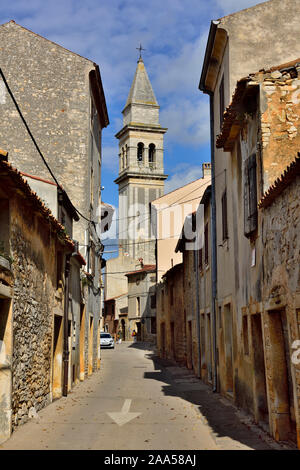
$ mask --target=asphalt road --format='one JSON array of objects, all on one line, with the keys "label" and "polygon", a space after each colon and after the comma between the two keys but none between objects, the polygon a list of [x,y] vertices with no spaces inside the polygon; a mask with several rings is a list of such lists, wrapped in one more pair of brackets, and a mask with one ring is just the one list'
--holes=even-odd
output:
[{"label": "asphalt road", "polygon": [[157,358],[147,346],[140,344],[123,343],[112,350],[102,350],[101,355],[101,369],[75,388],[68,396],[55,401],[27,423],[16,430],[8,441],[0,446],[0,449],[60,449],[147,450],[258,449],[269,449],[270,442],[263,439],[262,433],[245,422],[241,422],[235,409],[227,401],[217,396],[188,370]]}]

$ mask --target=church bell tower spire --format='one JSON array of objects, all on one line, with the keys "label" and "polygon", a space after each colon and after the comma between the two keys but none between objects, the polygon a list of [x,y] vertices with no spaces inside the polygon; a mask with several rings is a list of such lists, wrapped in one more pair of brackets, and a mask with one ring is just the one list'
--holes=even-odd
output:
[{"label": "church bell tower spire", "polygon": [[125,106],[122,112],[123,116],[123,127],[116,135],[119,141],[119,176],[115,181],[119,186],[119,242],[130,257],[136,259],[143,258],[143,263],[155,264],[155,240],[151,240],[150,203],[164,194],[164,181],[168,176],[164,174],[163,153],[163,139],[167,128],[162,128],[159,122],[159,107],[141,55],[142,46],[139,47],[140,55],[134,77]]}]

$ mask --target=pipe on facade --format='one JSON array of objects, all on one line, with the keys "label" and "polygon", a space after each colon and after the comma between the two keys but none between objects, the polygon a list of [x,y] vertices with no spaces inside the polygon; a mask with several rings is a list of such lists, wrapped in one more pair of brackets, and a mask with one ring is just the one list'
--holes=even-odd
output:
[{"label": "pipe on facade", "polygon": [[69,302],[69,282],[70,264],[71,254],[67,254],[65,264],[65,278],[64,301],[64,336],[63,359],[63,396],[67,396],[68,390],[68,379],[69,359],[69,355],[68,332],[68,324]]},{"label": "pipe on facade", "polygon": [[217,349],[216,326],[216,315],[217,293],[217,244],[216,221],[216,204],[215,181],[215,156],[214,121],[214,93],[209,91],[210,105],[210,123],[211,145],[211,263],[212,267],[211,272],[211,281],[212,285],[211,292],[212,323],[213,337],[213,355],[214,359],[213,382],[213,392],[218,392],[217,367]]},{"label": "pipe on facade", "polygon": [[197,333],[198,355],[198,361],[197,374],[200,379],[201,375],[201,355],[200,334],[200,310],[199,305],[200,307],[199,292],[199,253],[198,246],[196,246],[196,249],[194,253],[196,266],[196,271],[195,269],[196,275],[196,321]]}]

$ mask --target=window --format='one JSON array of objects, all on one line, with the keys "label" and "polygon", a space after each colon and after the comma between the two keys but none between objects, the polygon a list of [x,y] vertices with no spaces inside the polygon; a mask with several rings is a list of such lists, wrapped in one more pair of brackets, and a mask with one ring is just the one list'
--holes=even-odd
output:
[{"label": "window", "polygon": [[152,142],[149,146],[149,149],[148,160],[150,164],[153,163],[154,163],[155,159],[155,146]]},{"label": "window", "polygon": [[151,334],[156,334],[156,317],[151,317]]},{"label": "window", "polygon": [[208,222],[205,226],[204,234],[205,242],[205,264],[208,265],[209,258],[208,253]]},{"label": "window", "polygon": [[170,287],[170,305],[172,306],[174,303],[174,287],[172,284]]},{"label": "window", "polygon": [[143,162],[144,145],[143,143],[139,142],[137,148],[137,161],[139,162]]},{"label": "window", "polygon": [[222,237],[223,241],[227,240],[228,238],[228,227],[227,208],[227,190],[225,190],[222,196],[222,202],[221,200],[222,208]]},{"label": "window", "polygon": [[56,268],[57,276],[56,274],[57,285],[57,289],[61,287],[62,287],[63,269],[63,253],[59,251],[57,253]]},{"label": "window", "polygon": [[92,274],[92,276],[95,276],[95,246],[93,242],[91,240],[90,251],[90,274]]},{"label": "window", "polygon": [[223,118],[224,111],[225,107],[224,98],[224,75],[223,75],[220,83],[219,92],[219,103],[220,109],[219,107],[220,113],[220,128],[222,128]]},{"label": "window", "polygon": [[136,309],[137,307],[136,314],[138,316],[140,316],[140,297],[137,297],[136,300]]},{"label": "window", "polygon": [[199,251],[198,257],[200,258],[198,260],[199,264],[199,270],[202,271],[203,269],[203,251],[202,247]]},{"label": "window", "polygon": [[128,166],[128,146],[126,143],[125,148],[125,168],[129,167]]},{"label": "window", "polygon": [[244,177],[245,181],[244,188],[244,232],[246,237],[248,237],[256,230],[257,226],[257,180],[256,171],[257,167],[256,160],[256,155],[252,154],[245,162]]},{"label": "window", "polygon": [[151,296],[151,309],[157,308],[156,307],[156,296],[155,294]]},{"label": "window", "polygon": [[122,146],[122,150],[121,165],[121,169],[123,170],[125,166],[125,160],[124,153],[124,149]]},{"label": "window", "polygon": [[93,168],[91,165],[90,182],[90,203],[93,208],[94,200],[94,175]]}]

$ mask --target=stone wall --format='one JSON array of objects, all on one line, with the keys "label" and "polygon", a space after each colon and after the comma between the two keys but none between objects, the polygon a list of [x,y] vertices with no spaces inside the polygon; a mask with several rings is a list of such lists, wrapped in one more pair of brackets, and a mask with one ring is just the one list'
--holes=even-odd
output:
[{"label": "stone wall", "polygon": [[[73,204],[84,214],[88,214],[90,193],[89,189],[90,115],[90,95],[89,72],[95,68],[92,62],[12,22],[0,26],[0,41],[2,45],[0,52],[1,66],[9,85],[40,148],[59,182],[66,190]],[[47,179],[51,177],[35,148],[7,92],[4,87],[1,105],[1,116],[0,130],[2,137],[2,146],[9,152],[9,161],[21,171]],[[74,238],[84,243],[84,231],[87,223],[81,219],[74,226]]]},{"label": "stone wall", "polygon": [[[289,427],[289,422],[283,422],[291,412],[295,419],[298,444],[300,447],[300,365],[293,362],[292,357],[293,350],[292,346],[294,342],[300,339],[300,242],[299,238],[300,228],[300,204],[299,200],[300,184],[299,176],[274,200],[271,205],[263,210],[264,222],[262,237],[264,249],[264,268],[265,274],[263,288],[263,294],[265,307],[264,318],[265,349],[270,412],[270,427],[274,436],[280,438],[291,438],[286,433]],[[276,349],[280,340],[280,333],[276,332],[276,342],[272,332],[274,328],[273,324],[277,314],[286,317],[287,330],[286,339],[286,363],[280,364],[280,353]],[[290,370],[291,374],[289,388],[289,398],[283,396],[287,392],[283,386],[285,374]],[[278,380],[282,383],[279,389]],[[278,353],[274,358],[274,351]],[[285,412],[285,416],[280,415]]]},{"label": "stone wall", "polygon": [[53,301],[55,293],[55,259],[56,241],[55,236],[50,236],[49,232],[41,222],[40,218],[32,212],[25,211],[20,216],[20,206],[11,204],[11,229],[10,233],[11,251],[13,259],[14,287],[13,310],[13,327],[14,345],[13,352],[12,417],[13,427],[23,424],[33,412],[37,412],[52,401],[51,372],[51,366],[53,317],[52,313]]},{"label": "stone wall", "polygon": [[295,157],[297,151],[300,147],[300,59],[298,66],[288,71],[282,71],[276,70],[272,72],[257,75],[258,80],[261,80],[262,76],[264,81],[261,85],[260,93],[262,145],[263,149],[263,174],[264,192],[268,189],[282,173]]}]

